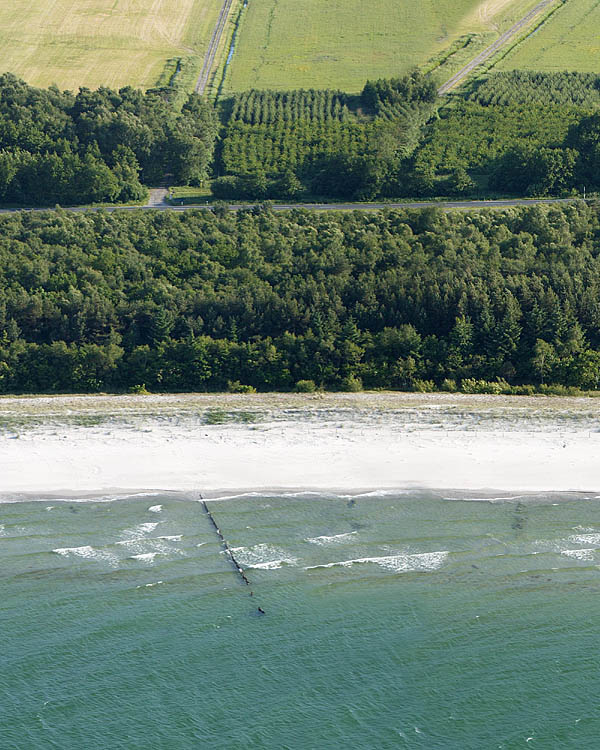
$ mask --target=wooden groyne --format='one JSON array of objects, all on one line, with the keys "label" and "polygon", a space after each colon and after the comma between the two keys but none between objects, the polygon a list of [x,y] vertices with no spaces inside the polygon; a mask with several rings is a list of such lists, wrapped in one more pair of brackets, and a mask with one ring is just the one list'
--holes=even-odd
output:
[{"label": "wooden groyne", "polygon": [[244,570],[235,557],[228,543],[224,537],[211,512],[206,502],[201,498],[201,504],[213,527],[220,541],[223,548],[243,583],[250,586],[250,583],[246,575]]}]

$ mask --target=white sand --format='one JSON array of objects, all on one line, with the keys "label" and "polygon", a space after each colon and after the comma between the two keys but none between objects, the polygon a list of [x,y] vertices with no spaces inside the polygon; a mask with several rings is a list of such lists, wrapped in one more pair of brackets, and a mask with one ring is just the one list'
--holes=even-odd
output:
[{"label": "white sand", "polygon": [[[208,496],[229,490],[291,489],[350,490],[419,487],[427,488],[560,491],[577,490],[600,492],[600,401],[589,399],[539,399],[397,394],[360,394],[321,396],[240,396],[68,397],[33,399],[0,399],[0,495],[7,497],[21,493],[94,493],[151,490],[198,490]],[[229,419],[225,424],[206,424],[216,419]],[[257,420],[246,424],[247,412]]]}]

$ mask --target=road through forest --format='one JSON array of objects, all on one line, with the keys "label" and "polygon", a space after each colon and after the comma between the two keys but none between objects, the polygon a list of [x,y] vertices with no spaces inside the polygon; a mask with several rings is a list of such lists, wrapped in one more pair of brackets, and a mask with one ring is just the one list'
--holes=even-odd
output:
[{"label": "road through forest", "polygon": [[[268,204],[273,211],[309,210],[314,211],[367,211],[438,208],[444,210],[496,209],[541,205],[549,205],[574,203],[583,200],[580,198],[547,198],[543,199],[513,199],[466,201],[430,201],[387,203],[357,203],[287,204]],[[209,204],[172,205],[164,203],[140,206],[90,206],[62,207],[62,210],[73,212],[104,211],[110,212],[147,210],[180,212],[192,210],[210,210],[214,207]],[[10,208],[0,209],[0,214],[16,213],[20,211],[39,212],[56,209],[48,208]],[[230,211],[251,210],[265,204],[227,204]]]},{"label": "road through forest", "polygon": [[438,95],[443,96],[460,83],[479,65],[487,60],[491,57],[499,50],[514,39],[531,21],[542,13],[544,9],[556,0],[543,0],[508,30],[501,35],[493,44],[489,46],[478,55],[469,63],[460,70],[438,89]]}]

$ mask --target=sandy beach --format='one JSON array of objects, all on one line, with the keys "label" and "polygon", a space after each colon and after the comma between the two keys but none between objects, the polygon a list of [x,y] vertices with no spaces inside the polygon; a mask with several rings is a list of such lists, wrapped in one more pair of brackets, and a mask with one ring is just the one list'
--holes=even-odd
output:
[{"label": "sandy beach", "polygon": [[209,498],[233,491],[283,489],[361,491],[375,489],[432,488],[511,491],[570,491],[600,492],[600,402],[594,399],[524,398],[430,394],[365,393],[361,394],[177,395],[145,396],[73,396],[0,399],[0,495],[5,499],[25,493],[74,495],[156,490],[199,491]]}]

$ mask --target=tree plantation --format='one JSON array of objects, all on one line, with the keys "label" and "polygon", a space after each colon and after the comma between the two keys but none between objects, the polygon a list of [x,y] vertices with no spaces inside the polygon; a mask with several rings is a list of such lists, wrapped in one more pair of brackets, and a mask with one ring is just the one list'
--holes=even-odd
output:
[{"label": "tree plantation", "polygon": [[417,73],[396,79],[367,81],[360,97],[349,97],[339,92],[248,92],[237,96],[223,109],[226,122],[216,167],[221,177],[212,185],[215,196],[226,199],[303,198],[336,198],[358,200],[377,198],[429,198],[439,196],[522,196],[567,195],[600,188],[600,173],[596,168],[595,144],[600,142],[600,128],[594,116],[600,103],[600,80],[596,75],[571,73],[537,74],[517,71],[490,75],[449,100],[437,99],[432,80]]},{"label": "tree plantation", "polygon": [[558,385],[596,389],[600,375],[600,216],[597,208],[581,203],[558,208],[531,207],[503,212],[444,213],[439,210],[322,214],[299,210],[275,214],[267,208],[244,211],[126,212],[77,214],[61,211],[0,216],[0,392],[117,391],[144,386],[157,391],[203,391],[252,386],[258,389],[288,389],[319,386],[336,389],[377,388],[429,390],[437,388],[516,393]]}]

